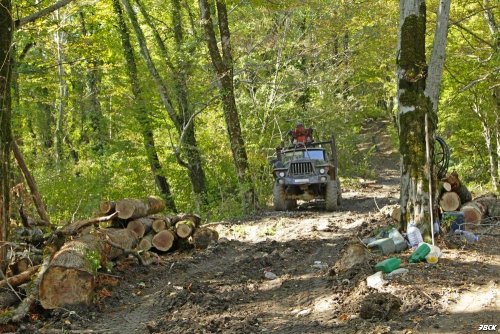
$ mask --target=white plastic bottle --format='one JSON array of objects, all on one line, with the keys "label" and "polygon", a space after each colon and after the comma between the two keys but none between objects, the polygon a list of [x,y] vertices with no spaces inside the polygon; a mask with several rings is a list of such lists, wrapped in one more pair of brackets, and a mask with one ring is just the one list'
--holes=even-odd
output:
[{"label": "white plastic bottle", "polygon": [[439,259],[442,255],[442,253],[439,247],[436,247],[438,246],[428,244],[430,248],[431,251],[429,253],[426,257],[426,261],[429,263],[433,264],[437,263]]},{"label": "white plastic bottle", "polygon": [[421,243],[423,242],[423,239],[420,231],[414,222],[410,222],[408,225],[407,230],[407,235],[410,245],[411,248],[416,247]]}]

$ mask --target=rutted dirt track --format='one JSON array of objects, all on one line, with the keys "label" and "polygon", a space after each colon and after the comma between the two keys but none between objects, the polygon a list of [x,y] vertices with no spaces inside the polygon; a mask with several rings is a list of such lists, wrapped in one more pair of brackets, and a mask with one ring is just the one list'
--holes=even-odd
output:
[{"label": "rutted dirt track", "polygon": [[499,286],[500,261],[498,237],[484,236],[479,243],[462,245],[457,249],[448,249],[443,244],[444,254],[438,265],[431,266],[424,263],[411,265],[406,262],[410,251],[400,254],[404,266],[411,271],[406,275],[395,278],[379,290],[401,298],[401,312],[391,320],[376,319],[364,320],[359,317],[359,309],[363,300],[377,291],[366,286],[366,277],[373,273],[370,266],[385,258],[375,256],[365,265],[337,275],[331,268],[340,257],[345,245],[365,236],[375,228],[393,223],[384,213],[384,206],[396,203],[398,197],[397,166],[394,160],[386,157],[379,160],[380,173],[376,182],[359,182],[344,186],[344,202],[340,211],[328,214],[322,210],[321,203],[309,206],[304,204],[296,212],[267,212],[245,221],[212,223],[211,227],[219,232],[221,240],[204,251],[177,252],[163,256],[159,264],[141,268],[133,260],[121,264],[111,273],[117,277],[104,275],[98,291],[98,304],[90,309],[58,310],[37,322],[26,324],[19,332],[65,333],[263,333],[474,333],[481,324],[500,324]]}]

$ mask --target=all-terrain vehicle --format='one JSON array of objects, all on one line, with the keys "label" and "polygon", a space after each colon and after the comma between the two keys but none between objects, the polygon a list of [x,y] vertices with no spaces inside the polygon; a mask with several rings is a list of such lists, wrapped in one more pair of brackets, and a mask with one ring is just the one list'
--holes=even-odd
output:
[{"label": "all-terrain vehicle", "polygon": [[331,211],[337,210],[341,203],[341,192],[340,181],[338,177],[338,169],[336,145],[334,134],[330,141],[314,142],[308,138],[304,141],[299,141],[293,140],[291,146],[285,147],[283,144],[276,149],[276,157],[272,160],[273,168],[273,175],[275,179],[273,190],[273,199],[274,209],[279,211],[296,209],[298,199],[307,201],[315,199],[324,199],[326,210]]}]

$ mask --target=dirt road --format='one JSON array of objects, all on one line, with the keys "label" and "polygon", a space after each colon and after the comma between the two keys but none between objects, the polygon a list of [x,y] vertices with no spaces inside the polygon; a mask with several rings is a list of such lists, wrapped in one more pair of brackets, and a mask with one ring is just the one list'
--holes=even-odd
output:
[{"label": "dirt road", "polygon": [[[365,266],[337,274],[332,269],[347,243],[365,236],[377,227],[393,223],[384,213],[384,207],[396,203],[398,196],[397,165],[391,152],[384,150],[389,156],[380,158],[377,179],[344,184],[344,201],[340,212],[325,213],[319,205],[303,205],[295,212],[265,212],[246,221],[214,223],[210,226],[219,232],[221,240],[204,251],[177,252],[163,256],[160,264],[146,268],[140,267],[132,260],[117,267],[110,276],[102,275],[96,307],[83,310],[56,310],[39,322],[24,325],[24,331],[31,333],[35,329],[42,333],[270,333],[475,333],[481,324],[500,325],[499,287],[500,261],[498,237],[484,236],[478,244],[463,244],[456,250],[441,244],[444,254],[437,265],[406,263],[411,251],[399,254],[410,273],[391,280],[378,290],[366,287],[366,277],[373,273],[371,265],[385,258],[373,256]],[[383,317],[367,320],[360,318],[360,308],[366,298],[380,292],[393,294],[401,303],[399,312]]]}]

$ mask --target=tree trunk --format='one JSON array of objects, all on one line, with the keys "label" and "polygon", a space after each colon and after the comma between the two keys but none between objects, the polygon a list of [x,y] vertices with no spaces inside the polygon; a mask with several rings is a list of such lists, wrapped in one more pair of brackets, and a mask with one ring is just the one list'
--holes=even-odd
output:
[{"label": "tree trunk", "polygon": [[42,220],[46,225],[50,225],[50,219],[47,212],[41,196],[38,190],[35,180],[28,169],[22,155],[16,142],[17,141],[13,141],[12,146],[14,155],[19,167],[23,174],[30,190],[35,206],[39,215]]},{"label": "tree trunk", "polygon": [[174,243],[177,238],[176,234],[173,231],[169,230],[163,230],[159,232],[152,238],[151,244],[157,249],[157,250],[165,252],[173,248]]},{"label": "tree trunk", "polygon": [[[87,61],[87,65],[85,77],[86,77],[86,96],[88,96],[84,104],[86,107],[84,111],[90,122],[90,127],[92,131],[92,136],[93,150],[98,154],[102,154],[107,138],[106,133],[106,129],[102,112],[101,104],[99,99],[101,79],[101,71],[98,59],[94,59]],[[91,35],[87,28],[85,20],[84,11],[79,12],[82,34],[82,35],[88,37]]]},{"label": "tree trunk", "polygon": [[440,207],[441,207],[443,211],[447,212],[451,211],[455,211],[459,208],[461,204],[460,200],[459,195],[454,192],[446,192],[441,196],[440,203]]},{"label": "tree trunk", "polygon": [[[182,56],[183,38],[179,4],[177,0],[173,0],[173,9],[172,14],[175,40],[178,54],[178,58],[183,59],[176,63],[172,62],[166,46],[147,11],[140,0],[135,0],[146,22],[152,31],[166,65],[173,71],[172,79],[174,79],[177,104],[177,112],[169,106],[165,105],[167,111],[171,110],[169,117],[174,124],[179,135],[179,146],[185,154],[187,158],[187,163],[184,163],[178,155],[177,157],[180,165],[187,168],[191,182],[193,191],[197,198],[196,201],[201,200],[204,204],[206,201],[206,180],[205,173],[202,167],[201,157],[195,135],[194,119],[195,113],[189,101],[189,92],[187,82],[187,75],[190,70],[188,63]],[[149,65],[150,73],[154,76],[158,76],[156,80],[159,93],[168,90],[157,72],[150,57],[147,49],[142,52],[146,55],[146,61]],[[144,40],[144,48],[147,48],[146,43]]]},{"label": "tree trunk", "polygon": [[[0,199],[0,241],[6,241],[8,237],[9,224],[10,220],[10,186],[9,177],[11,173],[10,168],[10,154],[12,138],[11,129],[11,94],[10,90],[11,72],[11,49],[13,42],[13,28],[12,7],[11,0],[0,0],[0,98]],[[0,250],[0,270],[4,270],[6,266],[7,247],[1,245]]]},{"label": "tree trunk", "polygon": [[93,292],[95,285],[95,276],[98,268],[105,266],[107,261],[115,258],[122,254],[124,251],[111,247],[106,241],[106,236],[115,243],[126,249],[132,249],[137,243],[137,236],[133,231],[125,229],[114,230],[109,229],[107,230],[102,230],[102,234],[88,234],[80,238],[67,243],[55,254],[41,279],[39,291],[41,305],[46,309],[54,309],[65,305],[88,304],[92,303]]},{"label": "tree trunk", "polygon": [[162,199],[155,197],[150,196],[146,199],[124,199],[116,202],[116,210],[118,213],[117,217],[121,219],[132,219],[141,218],[151,214],[159,213],[165,209],[165,203]]},{"label": "tree trunk", "polygon": [[138,75],[137,67],[128,29],[123,16],[119,0],[113,0],[113,6],[118,22],[118,27],[120,35],[127,67],[127,72],[130,82],[131,88],[136,104],[136,109],[135,116],[142,128],[143,139],[151,169],[155,178],[156,185],[164,198],[168,208],[174,212],[178,212],[170,190],[170,186],[164,174],[156,149],[153,133],[151,129],[151,121],[142,96]]},{"label": "tree trunk", "polygon": [[426,161],[426,146],[425,115],[429,114],[429,126],[430,138],[433,138],[434,131],[437,119],[432,111],[432,104],[429,98],[424,95],[425,83],[425,78],[427,70],[425,54],[426,10],[425,1],[420,0],[401,1],[400,33],[398,43],[397,75],[398,83],[398,116],[401,162],[401,183],[400,192],[401,214],[401,228],[405,229],[408,222],[412,221],[417,224],[423,235],[430,236],[430,213],[432,209],[429,205],[429,177],[431,177],[430,168]]},{"label": "tree trunk", "polygon": [[157,233],[165,229],[166,229],[167,226],[165,220],[163,219],[155,219],[152,224],[152,230],[156,233]]},{"label": "tree trunk", "polygon": [[221,39],[222,55],[219,50],[211,16],[209,4],[207,0],[199,0],[199,4],[202,22],[205,32],[205,36],[211,60],[216,72],[219,88],[230,145],[239,183],[242,191],[244,202],[248,209],[255,206],[256,202],[254,186],[250,177],[248,169],[248,160],[245,145],[241,131],[241,127],[234,94],[233,75],[233,63],[230,40],[230,32],[228,24],[227,11],[225,4],[219,0],[215,0],[217,9],[219,30]]},{"label": "tree trunk", "polygon": [[[63,158],[63,148],[64,132],[63,128],[65,111],[68,97],[68,89],[66,79],[66,73],[64,67],[64,58],[63,49],[65,34],[59,26],[54,33],[54,41],[56,45],[57,59],[57,65],[59,84],[59,90],[58,113],[54,138],[55,148],[55,155],[56,165],[59,166]],[[55,19],[60,25],[61,21],[59,11],[55,11]]]},{"label": "tree trunk", "polygon": [[496,142],[495,143],[496,137],[496,133],[495,129],[492,129],[488,121],[488,118],[481,109],[478,101],[475,100],[472,106],[473,111],[478,117],[482,126],[482,134],[484,139],[488,154],[489,160],[489,165],[490,175],[493,191],[497,192],[500,187],[498,176],[499,176],[498,164],[499,164],[497,153]]},{"label": "tree trunk", "polygon": [[431,56],[428,71],[428,76],[426,80],[425,94],[431,100],[434,113],[437,113],[440,92],[441,80],[444,66],[446,51],[448,29],[451,0],[439,0],[438,14],[436,22],[436,28]]}]

